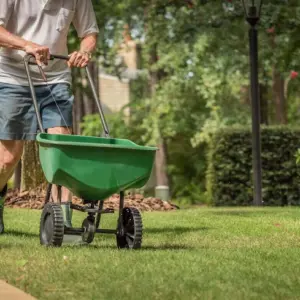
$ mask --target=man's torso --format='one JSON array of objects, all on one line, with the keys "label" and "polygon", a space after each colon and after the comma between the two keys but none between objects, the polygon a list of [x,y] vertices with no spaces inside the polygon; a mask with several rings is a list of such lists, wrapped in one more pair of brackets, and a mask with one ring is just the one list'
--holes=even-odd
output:
[{"label": "man's torso", "polygon": [[[48,46],[52,54],[68,55],[67,42],[67,35],[75,13],[76,5],[77,0],[0,0],[6,2],[13,1],[13,7],[10,8],[10,14],[7,19],[6,29],[10,32],[27,40],[41,45]],[[22,59],[25,54],[24,51],[2,48],[0,52],[0,81],[14,84],[27,85],[26,75]],[[70,71],[65,62],[55,60],[49,62],[48,66],[43,68],[50,82],[70,82]],[[40,75],[36,67],[32,67],[32,74],[35,84],[43,83]]]}]

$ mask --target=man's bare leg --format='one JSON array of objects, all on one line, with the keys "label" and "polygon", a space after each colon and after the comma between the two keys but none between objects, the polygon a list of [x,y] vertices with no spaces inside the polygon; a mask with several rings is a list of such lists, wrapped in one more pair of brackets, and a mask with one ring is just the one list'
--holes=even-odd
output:
[{"label": "man's bare leg", "polygon": [[22,155],[24,142],[22,141],[5,141],[1,140],[0,143],[0,234],[4,233],[4,222],[3,217],[4,203],[4,199],[6,191],[6,185],[8,181],[12,175]]},{"label": "man's bare leg", "polygon": [[[72,201],[72,194],[67,188],[63,187],[61,189],[61,205],[64,215],[65,225],[68,227],[72,227],[72,210],[70,206]],[[65,127],[57,127],[53,128],[50,128],[46,131],[50,134],[69,134],[73,131],[69,128]],[[56,185],[52,185],[52,196],[55,202],[58,198],[58,189]]]},{"label": "man's bare leg", "polygon": [[24,142],[22,141],[6,141],[2,140],[1,142],[0,140],[0,191],[2,191],[10,177],[11,177],[22,155]]}]

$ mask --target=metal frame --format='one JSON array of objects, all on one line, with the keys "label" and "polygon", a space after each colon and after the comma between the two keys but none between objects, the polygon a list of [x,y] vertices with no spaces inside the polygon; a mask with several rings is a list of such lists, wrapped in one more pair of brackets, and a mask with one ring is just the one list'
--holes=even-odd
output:
[{"label": "metal frame", "polygon": [[[82,199],[84,204],[88,204],[88,206],[84,206],[76,205],[72,203],[71,208],[78,211],[88,213],[88,219],[92,221],[96,225],[94,233],[111,234],[115,234],[122,237],[125,233],[123,222],[124,196],[124,191],[120,191],[119,212],[119,216],[118,220],[117,229],[99,229],[102,214],[114,213],[114,210],[108,209],[103,210],[104,201],[100,200],[98,202],[98,209],[93,202],[89,201],[85,201],[85,199]],[[33,102],[38,122],[39,128],[42,133],[45,133],[42,122],[41,115],[39,109],[35,91],[33,83],[31,78],[29,65],[37,65],[35,59],[34,55],[27,54],[24,58],[24,63]],[[103,110],[94,84],[92,78],[92,77],[87,65],[85,68],[87,75],[92,91],[94,99],[96,102],[98,110],[100,115],[101,121],[104,131],[105,137],[110,138],[108,126],[106,122]],[[80,235],[84,232],[84,228],[69,228],[65,227],[64,234],[73,235]],[[44,203],[45,204],[49,202],[51,198],[52,183],[49,183],[47,189],[46,195]],[[68,61],[70,57],[61,55],[50,55],[50,60],[56,59],[60,59]],[[58,186],[58,202],[61,203],[61,186]],[[46,83],[46,78],[41,67],[39,69]]]}]

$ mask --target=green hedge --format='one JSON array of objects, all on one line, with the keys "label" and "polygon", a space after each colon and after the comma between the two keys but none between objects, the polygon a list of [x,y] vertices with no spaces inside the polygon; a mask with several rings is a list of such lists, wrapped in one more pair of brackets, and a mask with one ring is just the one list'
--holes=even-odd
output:
[{"label": "green hedge", "polygon": [[[253,183],[252,160],[252,145],[251,132],[250,128],[227,128],[221,130],[214,134],[209,145],[208,158],[208,165],[206,177],[206,186],[208,195],[212,204],[218,206],[244,206],[253,204]],[[300,205],[300,176],[299,167],[297,167],[295,155],[300,145],[300,128],[278,127],[263,127],[261,131],[262,148],[263,196],[264,205],[276,206],[289,205]]]}]

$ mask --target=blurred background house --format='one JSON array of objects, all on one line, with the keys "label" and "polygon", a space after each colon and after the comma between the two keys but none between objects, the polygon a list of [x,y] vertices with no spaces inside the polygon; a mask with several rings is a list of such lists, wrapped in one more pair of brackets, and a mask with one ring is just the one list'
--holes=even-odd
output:
[{"label": "blurred background house", "polygon": [[[130,100],[130,80],[136,79],[140,71],[140,63],[141,47],[137,42],[133,40],[130,34],[128,26],[124,26],[123,41],[119,48],[118,54],[119,64],[124,66],[123,67],[120,77],[107,74],[100,68],[99,81],[99,93],[101,101],[104,107],[106,113],[112,112],[116,112],[120,111],[123,107],[129,104]],[[129,114],[129,109],[125,109],[124,113]]]}]

